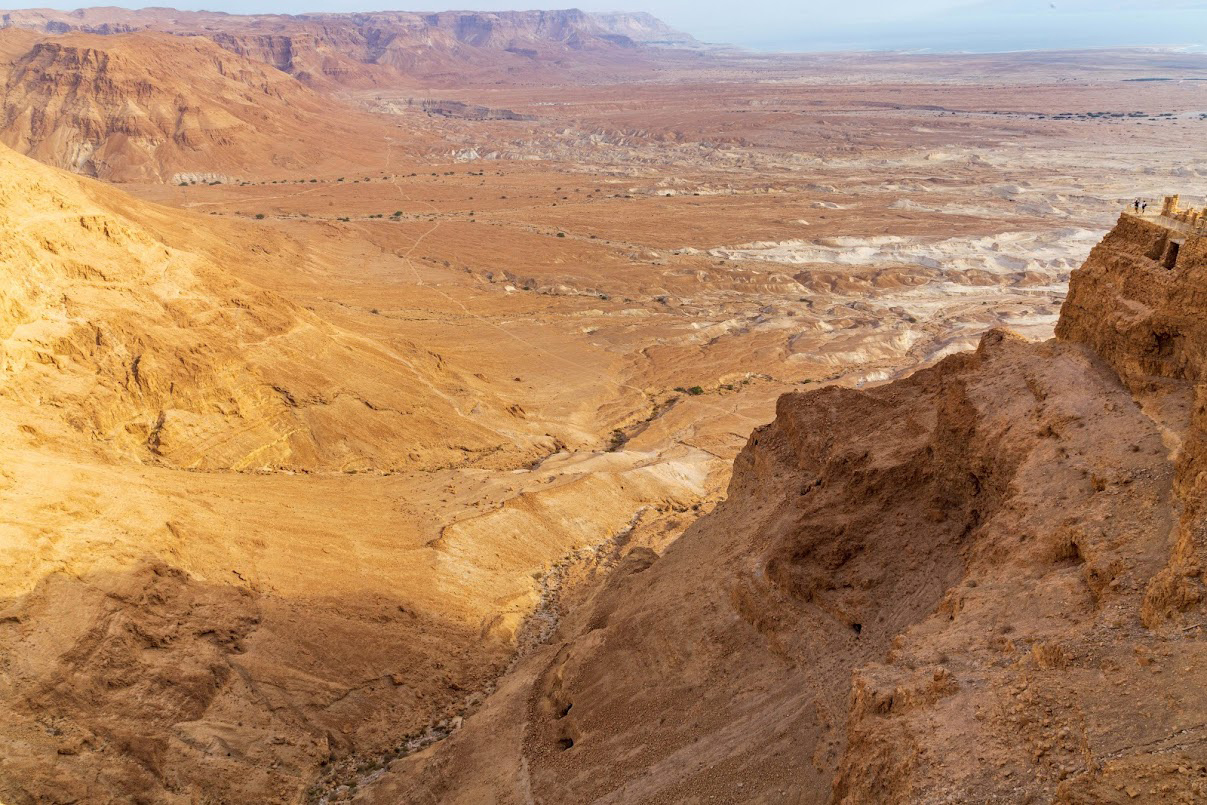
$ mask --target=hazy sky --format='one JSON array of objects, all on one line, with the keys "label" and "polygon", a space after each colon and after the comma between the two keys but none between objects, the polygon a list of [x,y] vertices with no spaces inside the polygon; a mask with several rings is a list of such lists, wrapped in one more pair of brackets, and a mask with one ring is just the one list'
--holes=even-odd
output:
[{"label": "hazy sky", "polygon": [[[724,42],[765,49],[885,49],[1001,50],[1122,45],[1174,45],[1207,46],[1207,0],[845,0],[592,0],[451,0],[197,0],[159,0],[154,4],[237,13],[296,13],[312,11],[365,11],[391,9],[427,11],[454,9],[493,10],[576,7],[591,11],[647,11],[707,42]],[[29,5],[71,9],[81,3],[33,0]]]}]

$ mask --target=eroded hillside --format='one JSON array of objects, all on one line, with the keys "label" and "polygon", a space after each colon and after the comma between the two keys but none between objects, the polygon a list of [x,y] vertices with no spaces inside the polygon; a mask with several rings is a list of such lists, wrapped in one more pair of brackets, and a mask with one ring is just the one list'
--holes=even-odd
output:
[{"label": "eroded hillside", "polygon": [[[54,166],[113,181],[227,180],[255,163],[263,173],[282,173],[305,168],[347,169],[369,157],[373,135],[384,133],[385,127],[318,96],[295,79],[262,62],[231,53],[203,37],[176,37],[149,32],[108,37],[82,34],[34,38],[26,31],[0,28],[0,54],[7,56],[7,64],[0,64],[0,142]],[[344,144],[337,154],[329,154],[331,141]]]},{"label": "eroded hillside", "polygon": [[420,343],[390,335],[350,331],[242,277],[315,277],[323,262],[288,236],[150,205],[0,149],[0,279],[0,355],[0,614],[0,798],[7,802],[147,800],[292,801],[335,759],[384,752],[402,737],[447,724],[492,684],[513,653],[526,617],[542,603],[541,570],[625,532],[674,530],[676,519],[715,490],[716,457],[673,440],[634,450],[566,452],[561,439],[599,443],[588,423],[552,423],[540,408],[530,416],[499,391],[515,381],[469,372]]},{"label": "eroded hillside", "polygon": [[1173,234],[1160,223],[1126,215],[1075,276],[1056,340],[1034,344],[1002,331],[987,333],[975,353],[955,355],[904,380],[864,392],[833,388],[781,397],[774,423],[756,431],[737,461],[727,500],[687,531],[662,557],[635,552],[544,650],[526,660],[462,731],[433,750],[396,762],[357,796],[367,802],[424,801],[844,801],[1198,801],[1207,795],[1203,724],[1202,558],[1207,527],[1202,514],[1202,484],[1207,238],[1188,237],[1173,268],[1160,261]]},{"label": "eroded hillside", "polygon": [[435,13],[385,12],[354,14],[244,15],[152,9],[89,8],[70,12],[27,10],[4,13],[0,26],[52,33],[79,32],[105,35],[145,30],[208,38],[232,52],[261,61],[311,84],[371,87],[395,83],[403,76],[419,75],[447,80],[465,75],[467,69],[501,78],[516,73],[553,75],[583,68],[622,69],[647,57],[640,51],[645,47],[699,45],[690,36],[674,30],[650,15],[621,13],[595,15],[576,10],[478,12],[456,11]]},{"label": "eroded hillside", "polygon": [[[341,331],[285,300],[240,281],[218,266],[231,255],[230,246],[187,219],[137,204],[104,187],[60,175],[5,150],[0,153],[0,224],[9,235],[0,248],[0,270],[4,270],[4,396],[14,419],[26,430],[69,444],[93,444],[106,455],[201,469],[393,467],[460,463],[495,454],[493,461],[523,460],[525,436],[475,424],[467,409],[492,404],[464,387],[473,383],[431,352],[412,344],[404,354]],[[279,264],[298,259],[296,248],[282,238],[259,244],[260,260]],[[539,444],[529,444],[530,456],[543,452]]]}]

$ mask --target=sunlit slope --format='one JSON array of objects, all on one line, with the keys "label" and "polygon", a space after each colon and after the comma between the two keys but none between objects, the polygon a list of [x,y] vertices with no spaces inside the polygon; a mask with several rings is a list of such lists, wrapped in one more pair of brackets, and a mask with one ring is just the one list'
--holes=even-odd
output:
[{"label": "sunlit slope", "polygon": [[[214,261],[214,249],[225,258],[235,253],[226,230],[221,239],[204,231],[206,221],[137,203],[108,188],[55,171],[5,149],[0,151],[0,369],[0,413],[10,426],[116,457],[201,469],[293,468],[298,469],[381,469],[466,463],[489,455],[497,461],[524,449],[523,437],[500,430],[512,417],[470,386],[438,356],[412,344],[403,351],[344,333],[275,295],[237,280]],[[250,228],[236,230],[250,259],[280,260],[285,271],[300,258],[286,242]]]}]

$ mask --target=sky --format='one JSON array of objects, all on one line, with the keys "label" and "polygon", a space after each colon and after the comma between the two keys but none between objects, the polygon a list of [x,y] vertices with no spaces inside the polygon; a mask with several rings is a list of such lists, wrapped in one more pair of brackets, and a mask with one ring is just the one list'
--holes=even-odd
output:
[{"label": "sky", "polygon": [[[1207,0],[845,0],[559,0],[401,0],[161,0],[154,4],[237,13],[297,13],[317,11],[432,10],[512,10],[518,8],[579,8],[589,11],[646,11],[706,42],[735,44],[761,50],[828,50],[851,49],[969,51],[1038,49],[1124,45],[1186,46],[1207,51]],[[81,4],[53,0],[48,4],[35,0],[30,4],[71,10]]]}]

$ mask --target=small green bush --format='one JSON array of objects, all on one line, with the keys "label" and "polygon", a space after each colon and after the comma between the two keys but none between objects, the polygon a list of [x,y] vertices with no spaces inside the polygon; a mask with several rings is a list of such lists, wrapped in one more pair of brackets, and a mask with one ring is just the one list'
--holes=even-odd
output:
[{"label": "small green bush", "polygon": [[623,446],[628,440],[628,438],[622,430],[617,429],[612,432],[610,443],[608,448],[609,452],[614,452]]}]

